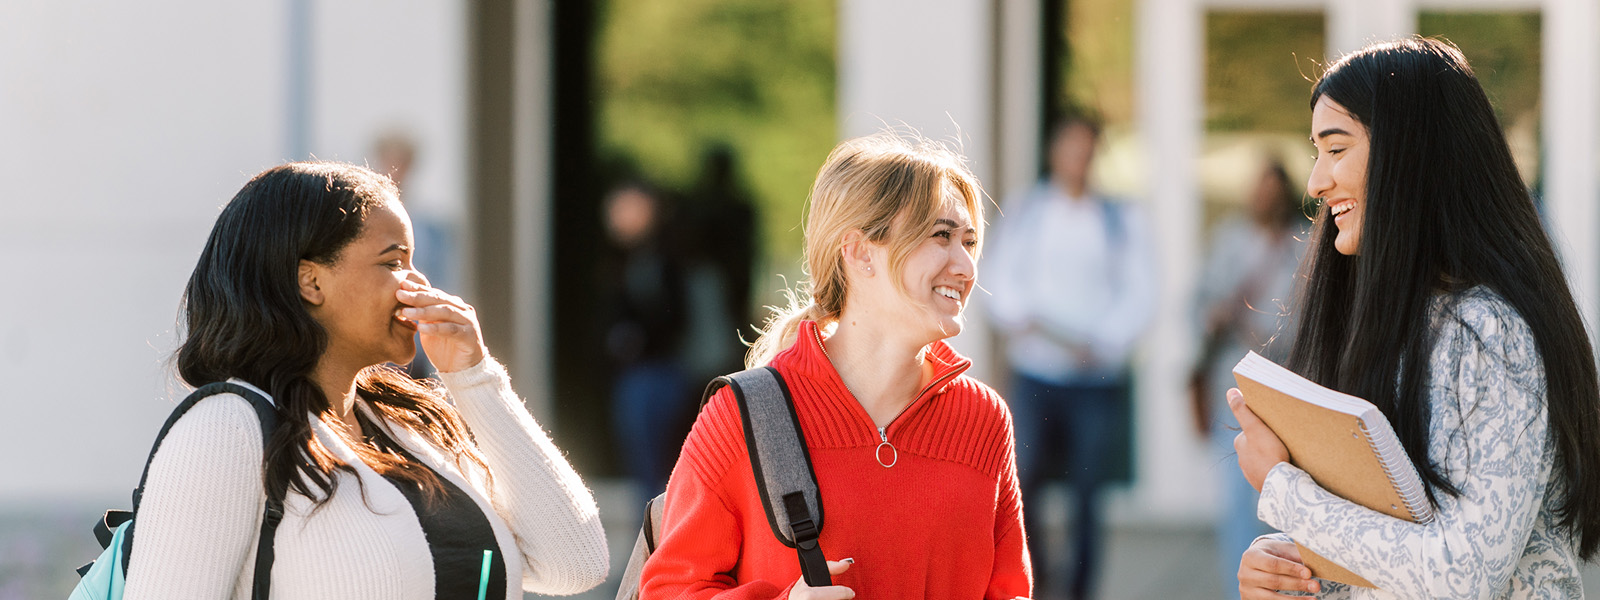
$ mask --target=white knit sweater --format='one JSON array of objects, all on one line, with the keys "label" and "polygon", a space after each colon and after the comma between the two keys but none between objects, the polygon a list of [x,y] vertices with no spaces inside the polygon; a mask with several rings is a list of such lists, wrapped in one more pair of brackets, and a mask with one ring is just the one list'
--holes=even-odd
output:
[{"label": "white knit sweater", "polygon": [[[126,600],[250,598],[254,559],[265,496],[262,465],[263,447],[257,418],[248,400],[224,393],[198,403],[174,425],[152,461],[138,518],[125,595]],[[511,390],[504,368],[489,358],[472,368],[440,376],[493,474],[493,493],[485,487],[483,474],[468,461],[465,475],[443,452],[403,428],[389,424],[397,442],[472,497],[490,523],[506,566],[507,600],[520,600],[522,590],[547,594],[573,594],[597,586],[608,574],[609,558],[597,508],[589,490]],[[396,487],[359,460],[327,425],[313,418],[315,433],[326,448],[358,470],[356,476],[340,471],[337,493],[315,513],[310,498],[292,493],[286,498],[284,518],[277,530],[271,585],[273,599],[434,599],[434,576],[429,546],[411,505]]]}]

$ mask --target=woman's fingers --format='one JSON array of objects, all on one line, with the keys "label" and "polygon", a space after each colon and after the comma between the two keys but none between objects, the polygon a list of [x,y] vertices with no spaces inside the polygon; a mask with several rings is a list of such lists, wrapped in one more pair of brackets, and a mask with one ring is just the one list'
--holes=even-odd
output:
[{"label": "woman's fingers", "polygon": [[461,324],[437,322],[418,322],[417,327],[419,332],[424,334],[446,336],[471,333],[472,329],[469,326]]},{"label": "woman's fingers", "polygon": [[839,561],[827,561],[827,567],[830,575],[835,576],[839,575],[847,571],[854,562],[854,558],[846,558]]},{"label": "woman's fingers", "polygon": [[448,322],[465,324],[471,321],[465,310],[450,304],[436,304],[428,306],[414,307],[401,309],[400,314],[407,319],[418,323],[441,322]]},{"label": "woman's fingers", "polygon": [[[849,600],[854,598],[855,594],[851,588],[837,585],[818,587],[810,587],[802,577],[790,589],[789,600]],[[853,558],[848,558],[838,561],[827,561],[827,568],[831,576],[836,576],[846,572],[854,562]]]},{"label": "woman's fingers", "polygon": [[1246,432],[1267,427],[1246,404],[1242,393],[1236,388],[1230,388],[1226,395],[1228,405],[1240,426],[1242,430]]},{"label": "woman's fingers", "polygon": [[402,302],[414,306],[425,306],[445,304],[464,309],[471,309],[469,305],[460,298],[437,289],[423,285],[408,279],[402,281],[401,289],[397,291],[397,298]]},{"label": "woman's fingers", "polygon": [[1242,556],[1238,576],[1242,598],[1270,598],[1285,597],[1276,591],[1320,592],[1320,583],[1311,577],[1311,571],[1298,560],[1298,552],[1294,545],[1280,540],[1262,539],[1254,543]]}]

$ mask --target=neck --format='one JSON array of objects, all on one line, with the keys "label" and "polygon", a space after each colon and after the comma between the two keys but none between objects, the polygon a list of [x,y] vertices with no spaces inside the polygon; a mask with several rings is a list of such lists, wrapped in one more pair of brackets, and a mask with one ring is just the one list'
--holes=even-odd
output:
[{"label": "neck", "polygon": [[330,405],[348,434],[359,439],[360,427],[355,415],[354,406],[356,395],[355,378],[361,369],[339,364],[325,355],[313,370],[311,377],[314,383],[322,390]]},{"label": "neck", "polygon": [[882,319],[847,309],[843,312],[834,334],[825,341],[827,355],[845,385],[878,427],[886,427],[912,403],[925,381],[931,378],[931,365],[922,355],[927,343],[912,340],[882,323]]},{"label": "neck", "polygon": [[1085,198],[1087,194],[1087,186],[1085,181],[1073,181],[1061,179],[1057,179],[1056,186],[1071,199],[1075,200]]}]

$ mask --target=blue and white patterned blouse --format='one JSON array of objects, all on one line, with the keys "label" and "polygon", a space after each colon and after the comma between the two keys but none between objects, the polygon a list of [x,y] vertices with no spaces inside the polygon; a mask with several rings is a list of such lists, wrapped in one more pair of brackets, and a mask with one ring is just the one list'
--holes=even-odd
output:
[{"label": "blue and white patterned blouse", "polygon": [[1286,463],[1275,466],[1264,481],[1257,516],[1299,543],[1376,584],[1377,591],[1324,581],[1320,598],[1583,598],[1579,564],[1573,538],[1560,527],[1553,511],[1565,494],[1554,470],[1555,450],[1548,423],[1544,368],[1530,329],[1514,308],[1496,293],[1481,286],[1456,294],[1435,296],[1430,305],[1431,325],[1437,333],[1427,391],[1432,407],[1429,455],[1445,477],[1462,490],[1458,498],[1439,492],[1436,520],[1424,525],[1396,519],[1352,503],[1323,490],[1306,472]]}]

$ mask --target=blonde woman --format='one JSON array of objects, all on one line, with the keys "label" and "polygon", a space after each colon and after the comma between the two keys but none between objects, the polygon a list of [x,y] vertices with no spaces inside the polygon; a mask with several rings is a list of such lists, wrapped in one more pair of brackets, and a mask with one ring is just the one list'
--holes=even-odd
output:
[{"label": "blonde woman", "polygon": [[774,366],[790,390],[819,486],[826,519],[819,545],[829,558],[834,586],[811,588],[801,578],[796,554],[773,537],[756,490],[735,400],[726,388],[714,396],[699,416],[670,478],[659,544],[643,573],[643,598],[853,598],[857,592],[876,598],[1007,598],[1030,595],[1031,577],[1023,530],[1010,415],[1002,399],[989,387],[962,374],[972,364],[942,341],[962,331],[966,303],[975,290],[982,231],[981,188],[961,156],[941,146],[886,133],[844,142],[829,155],[813,186],[805,232],[806,280],[794,305],[772,318],[750,353],[747,364]]}]

